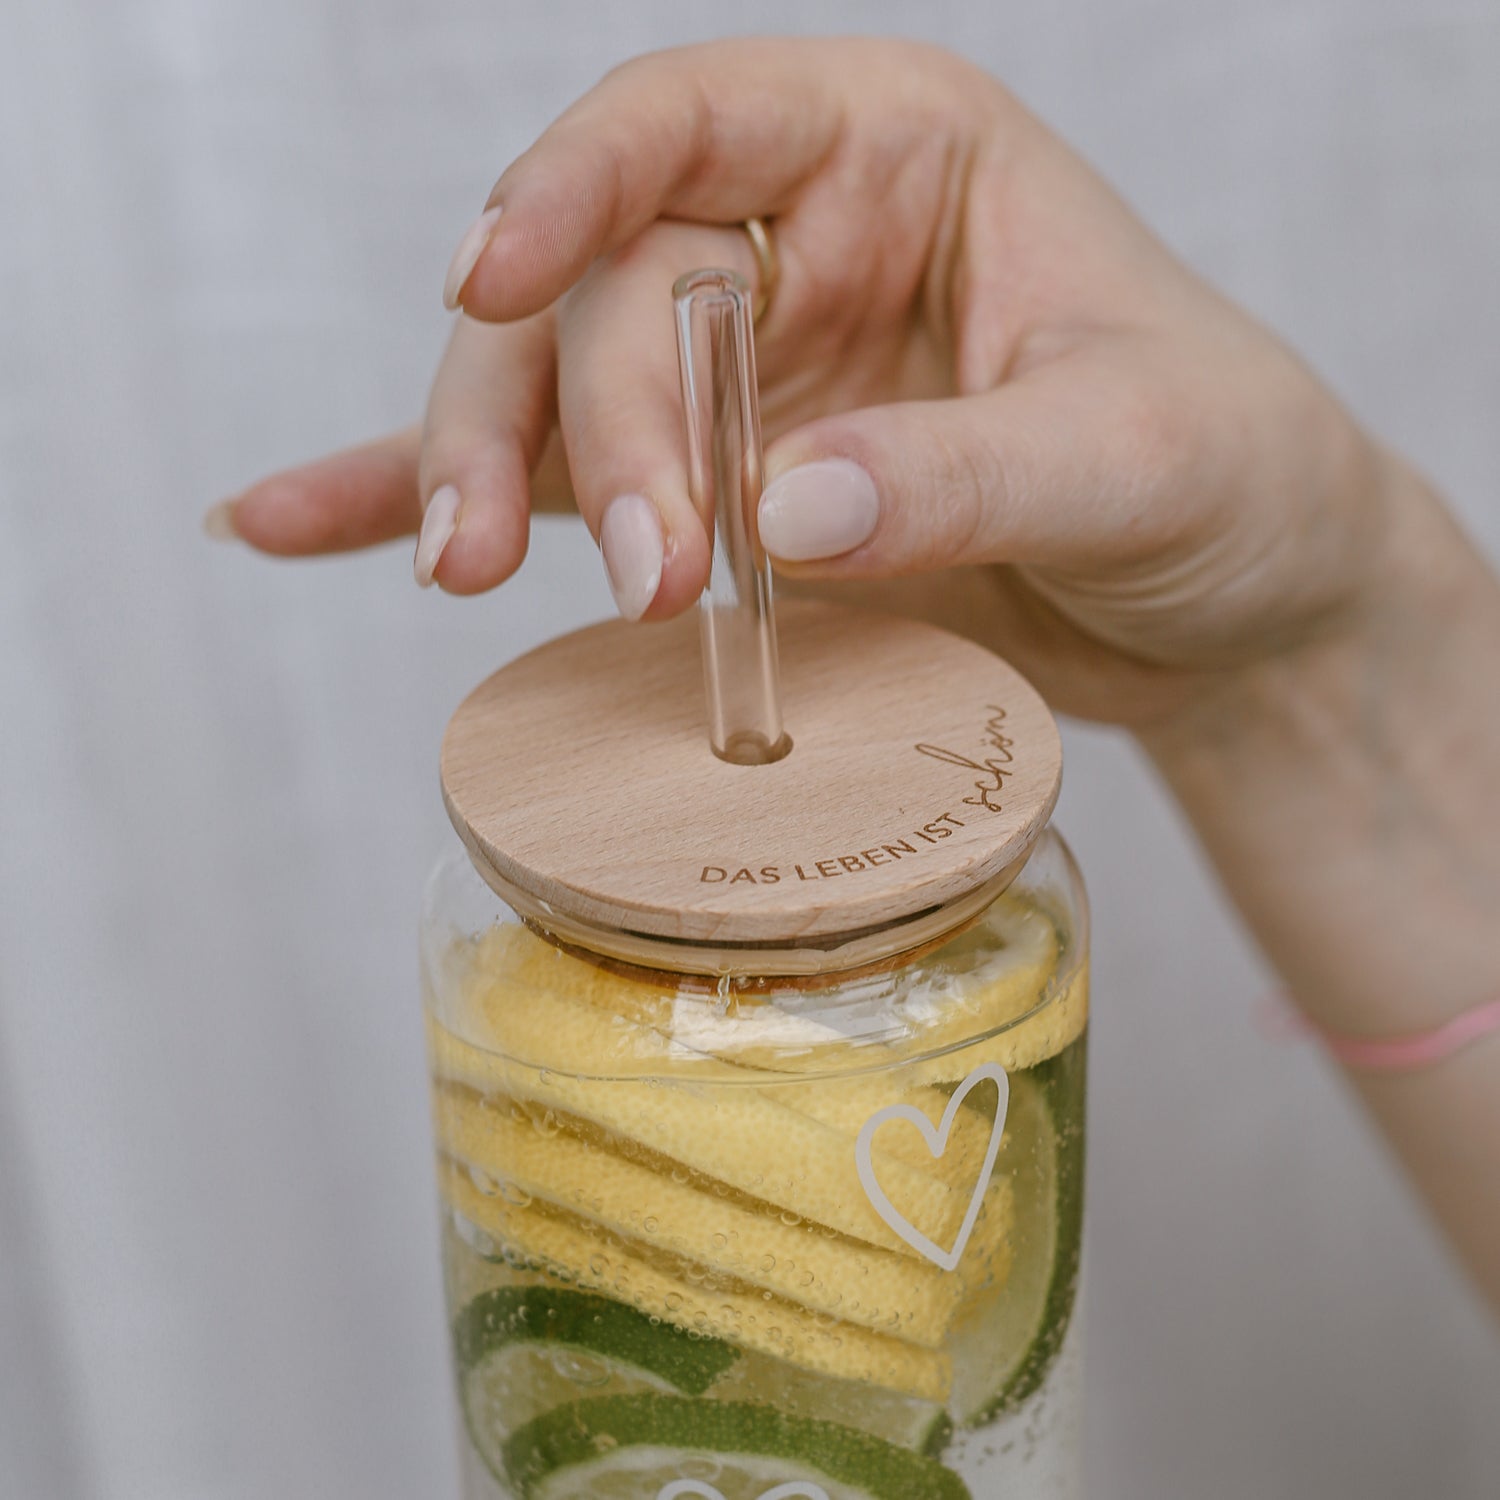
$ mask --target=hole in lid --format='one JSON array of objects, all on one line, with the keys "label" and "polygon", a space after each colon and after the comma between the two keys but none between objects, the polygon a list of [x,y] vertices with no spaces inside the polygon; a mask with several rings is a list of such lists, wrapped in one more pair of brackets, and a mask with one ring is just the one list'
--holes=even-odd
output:
[{"label": "hole in lid", "polygon": [[761,765],[773,763],[785,757],[792,748],[792,739],[784,732],[775,743],[769,742],[764,734],[752,730],[736,732],[729,737],[722,749],[714,745],[714,752],[721,760],[738,765]]}]

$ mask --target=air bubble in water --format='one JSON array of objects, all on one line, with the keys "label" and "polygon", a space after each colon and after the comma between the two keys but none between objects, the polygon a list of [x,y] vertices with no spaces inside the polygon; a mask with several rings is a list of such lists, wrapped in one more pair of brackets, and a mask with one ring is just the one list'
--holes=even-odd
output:
[{"label": "air bubble in water", "polygon": [[459,1238],[480,1257],[487,1259],[495,1259],[499,1252],[494,1238],[464,1217],[455,1213],[453,1217],[454,1226]]},{"label": "air bubble in water", "polygon": [[552,1364],[562,1376],[576,1384],[587,1387],[602,1387],[610,1381],[610,1370],[595,1359],[575,1355],[570,1352],[558,1351],[552,1355]]},{"label": "air bubble in water", "polygon": [[502,1190],[502,1184],[495,1178],[478,1166],[470,1165],[468,1169],[468,1175],[475,1188],[483,1195],[487,1197],[493,1197],[499,1195]]}]

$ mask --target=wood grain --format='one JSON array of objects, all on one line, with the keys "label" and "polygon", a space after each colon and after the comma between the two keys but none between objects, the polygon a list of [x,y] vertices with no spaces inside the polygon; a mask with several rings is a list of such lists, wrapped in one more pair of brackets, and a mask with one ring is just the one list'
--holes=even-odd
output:
[{"label": "wood grain", "polygon": [[444,802],[474,856],[521,890],[584,921],[670,938],[721,943],[823,939],[895,920],[962,896],[1015,862],[1046,824],[1060,787],[1061,748],[1054,720],[1036,692],[1008,665],[976,644],[924,623],[816,603],[791,602],[779,611],[785,721],[794,745],[786,759],[766,766],[733,766],[714,757],[707,737],[696,619],[692,615],[663,625],[598,624],[548,643],[491,675],[456,711],[444,739],[441,765]]}]

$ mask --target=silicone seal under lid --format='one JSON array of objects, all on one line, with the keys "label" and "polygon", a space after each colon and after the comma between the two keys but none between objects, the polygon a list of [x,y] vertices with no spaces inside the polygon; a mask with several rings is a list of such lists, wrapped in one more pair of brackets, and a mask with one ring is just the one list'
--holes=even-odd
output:
[{"label": "silicone seal under lid", "polygon": [[706,736],[696,622],[689,616],[660,625],[597,624],[545,644],[494,673],[463,702],[447,728],[440,761],[445,804],[482,875],[524,911],[685,944],[834,947],[858,934],[920,915],[1008,881],[1047,822],[1059,789],[1062,756],[1056,726],[1042,699],[1010,665],[976,644],[925,623],[816,603],[792,602],[780,615],[782,681],[790,754],[769,765],[733,765],[714,756]]}]

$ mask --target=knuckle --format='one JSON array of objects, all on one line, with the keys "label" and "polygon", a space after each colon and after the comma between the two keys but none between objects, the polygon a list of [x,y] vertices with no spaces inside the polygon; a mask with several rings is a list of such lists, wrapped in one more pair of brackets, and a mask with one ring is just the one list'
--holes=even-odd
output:
[{"label": "knuckle", "polygon": [[925,565],[939,566],[973,556],[984,544],[995,513],[1005,504],[1006,486],[1003,471],[987,446],[976,443],[972,435],[944,428],[934,434],[933,465],[938,481],[934,500],[940,511],[937,525],[929,527],[924,539]]},{"label": "knuckle", "polygon": [[674,49],[656,49],[633,55],[611,66],[602,76],[600,86],[616,90],[622,88],[632,90],[657,83],[664,68],[669,66],[674,56]]}]

